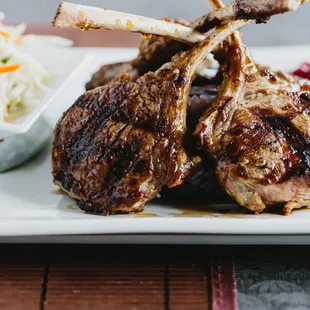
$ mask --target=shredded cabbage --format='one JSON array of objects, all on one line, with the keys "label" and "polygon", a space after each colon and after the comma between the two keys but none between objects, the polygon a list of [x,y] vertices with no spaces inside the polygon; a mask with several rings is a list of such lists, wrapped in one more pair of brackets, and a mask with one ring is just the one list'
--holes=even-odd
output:
[{"label": "shredded cabbage", "polygon": [[[0,122],[8,120],[10,114],[22,109],[39,104],[42,99],[42,92],[48,91],[48,83],[53,73],[42,66],[35,58],[23,49],[25,42],[28,44],[38,44],[39,40],[43,45],[50,37],[46,36],[24,35],[26,28],[26,24],[21,24],[17,26],[9,26],[2,23],[4,16],[0,11]],[[71,41],[61,38],[50,36],[51,43],[69,45]]]}]

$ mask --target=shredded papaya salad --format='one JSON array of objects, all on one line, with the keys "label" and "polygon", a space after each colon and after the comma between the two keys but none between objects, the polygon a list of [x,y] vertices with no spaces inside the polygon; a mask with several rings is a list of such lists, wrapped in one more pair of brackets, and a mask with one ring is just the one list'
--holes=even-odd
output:
[{"label": "shredded papaya salad", "polygon": [[[38,44],[37,40],[41,40],[40,36],[30,35],[23,35],[26,29],[26,25],[22,24],[15,26],[11,26],[3,24],[4,16],[0,11],[0,121],[6,121],[10,115],[20,109],[34,106],[40,103],[42,97],[37,95],[48,90],[48,83],[52,74],[37,61],[35,57],[27,53],[23,46],[27,40],[27,44]],[[62,38],[58,38],[58,43],[63,44],[68,42],[61,42]],[[55,41],[55,37],[50,38]]]}]

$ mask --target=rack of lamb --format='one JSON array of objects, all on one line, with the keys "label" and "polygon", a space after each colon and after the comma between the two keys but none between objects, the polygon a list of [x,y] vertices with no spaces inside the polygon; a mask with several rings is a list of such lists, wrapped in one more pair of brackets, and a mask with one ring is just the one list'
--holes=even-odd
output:
[{"label": "rack of lamb", "polygon": [[[81,96],[59,121],[56,127],[52,152],[54,182],[78,201],[81,208],[88,212],[103,214],[138,211],[142,209],[145,203],[166,188],[181,188],[190,180],[201,174],[202,169],[208,172],[215,170],[220,184],[227,193],[242,206],[255,213],[261,213],[269,206],[283,206],[284,214],[289,214],[293,209],[310,205],[310,118],[310,86],[302,81],[262,66],[255,62],[235,31],[247,24],[246,18],[260,22],[265,21],[272,15],[296,9],[301,5],[303,1],[236,1],[225,7],[217,0],[212,1],[212,5],[217,9],[192,23],[177,23],[135,16],[117,12],[64,3],[59,6],[54,23],[56,27],[72,27],[134,31],[156,35],[153,41],[145,41],[138,57],[133,62],[110,65],[111,71],[104,70],[105,78],[93,89]],[[203,75],[204,69],[209,67],[211,52],[219,62],[219,69],[215,79]],[[210,91],[210,85],[214,86],[211,100],[203,100],[197,109],[188,109],[198,93]],[[157,52],[168,46],[167,55],[159,60]],[[197,76],[202,85],[192,86]],[[154,51],[146,57],[148,50]],[[209,182],[215,179],[203,178]]]}]

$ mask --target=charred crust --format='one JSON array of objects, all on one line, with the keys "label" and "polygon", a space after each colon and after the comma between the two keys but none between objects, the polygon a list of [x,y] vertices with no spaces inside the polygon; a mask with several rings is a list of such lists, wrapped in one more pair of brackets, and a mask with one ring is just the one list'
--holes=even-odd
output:
[{"label": "charred crust", "polygon": [[228,143],[222,156],[229,158],[232,163],[238,163],[239,159],[249,147],[254,149],[259,146],[268,133],[268,129],[261,124],[257,123],[248,124],[239,124],[239,126],[233,128],[229,131],[230,139]]},{"label": "charred crust", "polygon": [[[240,5],[240,1],[235,1],[233,8],[236,15],[236,19],[251,19],[255,20],[257,24],[264,23],[266,23],[270,18],[270,14],[267,13],[267,11],[265,15],[259,8],[252,8],[243,2],[245,2],[246,1],[242,1]],[[272,15],[277,14],[277,12],[272,12]]]},{"label": "charred crust", "polygon": [[303,92],[300,97],[304,100],[310,103],[310,92]]},{"label": "charred crust", "polygon": [[207,15],[195,26],[195,30],[201,32],[206,32],[213,28],[221,25],[222,21],[221,19],[214,17],[213,17],[209,19],[209,16]]},{"label": "charred crust", "polygon": [[269,116],[265,118],[266,120],[280,140],[287,143],[290,147],[291,151],[286,157],[284,161],[286,165],[286,173],[281,182],[287,180],[296,175],[303,175],[310,167],[310,152],[309,145],[306,140],[304,136],[296,129],[291,125],[289,117],[283,117],[281,118],[273,116]]},{"label": "charred crust", "polygon": [[175,73],[171,78],[173,83],[176,87],[182,87],[186,85],[188,83],[188,79],[183,76],[179,74]]},{"label": "charred crust", "polygon": [[55,27],[56,27],[56,23],[60,14],[61,14],[62,6],[63,6],[63,2],[60,2],[58,5],[56,13],[53,21],[52,22],[52,26]]},{"label": "charred crust", "polygon": [[101,206],[97,206],[97,205],[87,201],[81,200],[79,200],[78,203],[79,208],[84,211],[90,214],[94,214],[98,215],[99,214],[103,216],[107,216],[111,214],[109,208],[106,208]]}]

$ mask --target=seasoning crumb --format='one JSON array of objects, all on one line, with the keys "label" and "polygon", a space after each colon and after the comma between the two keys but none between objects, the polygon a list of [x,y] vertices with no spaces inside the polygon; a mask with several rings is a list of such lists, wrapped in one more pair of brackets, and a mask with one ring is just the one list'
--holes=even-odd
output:
[{"label": "seasoning crumb", "polygon": [[180,34],[180,30],[179,29],[175,29],[175,33],[178,37]]},{"label": "seasoning crumb", "polygon": [[121,25],[121,20],[119,19],[116,20],[116,25],[120,27]]},{"label": "seasoning crumb", "polygon": [[144,39],[146,40],[150,40],[152,38],[152,34],[143,34]]},{"label": "seasoning crumb", "polygon": [[128,20],[126,25],[127,29],[132,29],[134,26],[131,20]]},{"label": "seasoning crumb", "polygon": [[91,21],[89,22],[84,22],[84,21],[79,23],[76,25],[79,29],[80,27],[80,30],[85,31],[87,31],[92,28],[92,29],[96,29],[97,27],[95,23]]}]

